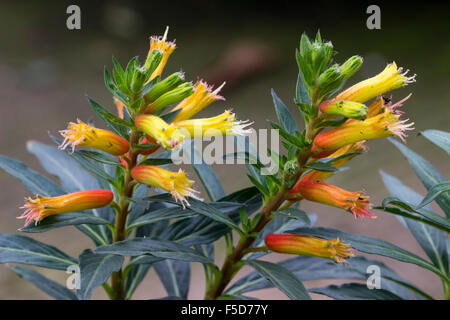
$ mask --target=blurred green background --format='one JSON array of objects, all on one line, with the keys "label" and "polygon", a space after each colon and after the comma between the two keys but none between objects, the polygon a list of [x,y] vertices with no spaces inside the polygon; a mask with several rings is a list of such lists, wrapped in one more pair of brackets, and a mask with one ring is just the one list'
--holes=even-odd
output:
[{"label": "blurred green background", "polygon": [[[420,131],[431,128],[449,131],[450,109],[450,45],[448,33],[450,29],[450,9],[448,5],[428,1],[422,5],[401,1],[381,5],[381,30],[367,30],[366,25],[368,3],[357,1],[294,3],[290,1],[277,1],[269,5],[257,1],[237,2],[191,1],[187,2],[159,1],[32,2],[2,1],[0,5],[0,153],[23,161],[33,169],[43,172],[38,161],[26,151],[25,143],[31,139],[49,143],[48,131],[54,134],[79,117],[82,121],[93,120],[99,126],[85,98],[85,93],[113,110],[112,100],[103,83],[103,67],[111,68],[113,54],[123,65],[136,54],[143,59],[147,52],[149,35],[162,35],[166,26],[170,25],[169,40],[176,38],[177,48],[166,67],[165,74],[183,69],[188,80],[201,78],[216,85],[228,81],[223,91],[226,101],[216,102],[199,115],[211,116],[222,112],[225,107],[232,107],[240,119],[252,119],[255,128],[269,128],[266,120],[275,118],[270,91],[272,87],[296,116],[300,126],[302,120],[292,104],[297,73],[294,51],[303,32],[314,35],[318,28],[325,39],[332,41],[338,52],[337,61],[342,62],[351,55],[358,54],[364,57],[365,64],[349,84],[376,74],[392,61],[418,75],[416,83],[393,93],[396,101],[412,92],[414,96],[402,107],[417,129],[409,135],[408,146],[426,157],[448,178],[449,168],[448,158],[441,150],[416,134]],[[388,195],[379,175],[380,169],[398,177],[415,190],[423,193],[424,189],[403,157],[387,140],[369,141],[370,152],[351,162],[351,169],[333,176],[330,182],[351,190],[364,190],[370,195],[373,203],[378,204]],[[320,216],[317,224],[354,233],[382,238],[424,257],[424,253],[407,230],[392,216],[377,211],[378,219],[362,223],[345,212],[306,202],[301,207]],[[0,170],[0,233],[14,233],[24,222],[14,219],[20,214],[24,196],[31,195],[17,180]],[[84,247],[92,247],[91,241],[71,226],[32,237],[56,246],[76,257]],[[45,295],[0,265],[0,299],[48,299]],[[438,298],[442,298],[440,281],[430,272],[412,265],[378,257],[401,275]],[[227,192],[250,185],[242,165],[215,165],[216,170]],[[141,299],[162,297],[166,293],[152,270],[146,283],[137,290],[135,297]],[[69,4],[78,4],[81,9],[81,30],[66,29],[66,9]],[[194,263],[190,298],[203,298],[203,269]],[[262,298],[285,299],[284,295],[274,290],[264,290],[251,295]],[[48,277],[64,282],[68,274],[58,271],[44,271]],[[327,281],[307,282],[307,287],[326,285]],[[107,298],[101,289],[94,291],[94,298]],[[221,243],[217,251],[221,264],[223,253]]]}]

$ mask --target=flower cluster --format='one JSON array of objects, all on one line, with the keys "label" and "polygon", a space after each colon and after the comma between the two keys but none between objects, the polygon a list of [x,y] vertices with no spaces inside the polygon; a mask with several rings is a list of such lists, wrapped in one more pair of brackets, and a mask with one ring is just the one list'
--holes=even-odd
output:
[{"label": "flower cluster", "polygon": [[[333,52],[331,43],[322,41],[319,36],[313,44],[304,34],[301,41],[300,50],[297,55],[301,79],[307,95],[312,98],[297,103],[303,112],[308,131],[304,136],[309,138],[304,149],[299,151],[297,168],[304,168],[295,178],[294,184],[288,191],[283,208],[288,207],[303,199],[342,209],[359,218],[377,218],[370,210],[372,206],[367,195],[362,192],[352,192],[325,182],[336,170],[321,170],[317,164],[326,163],[337,169],[359,154],[368,151],[365,142],[372,139],[396,136],[405,141],[406,131],[412,130],[413,123],[400,119],[402,113],[398,109],[410,96],[395,103],[383,95],[415,81],[415,75],[410,77],[394,62],[390,64],[379,74],[339,92],[345,80],[355,73],[362,66],[362,57],[354,56],[341,65],[331,64]],[[266,244],[269,249],[276,252],[324,257],[339,262],[344,262],[346,257],[352,256],[348,245],[342,243],[340,239],[330,240],[323,240],[301,235],[283,235],[271,234],[266,237]]]},{"label": "flower cluster", "polygon": [[[164,79],[160,79],[165,66],[176,47],[175,42],[167,41],[167,30],[163,37],[150,37],[150,47],[144,66],[139,66],[137,60],[132,60],[124,72],[115,60],[114,79],[116,83],[111,83],[109,89],[113,88],[114,102],[117,108],[117,118],[128,127],[129,140],[114,132],[94,127],[79,120],[75,123],[71,121],[66,129],[59,131],[64,139],[58,148],[65,150],[70,146],[69,153],[75,153],[77,147],[87,147],[117,156],[125,171],[124,175],[128,180],[116,185],[125,187],[125,191],[134,189],[128,186],[135,182],[159,188],[168,192],[184,207],[189,204],[187,198],[191,197],[199,199],[197,191],[192,188],[194,182],[188,178],[185,172],[180,169],[176,172],[169,171],[159,166],[145,163],[146,158],[161,147],[167,150],[174,150],[181,147],[184,141],[195,138],[231,135],[244,135],[250,133],[250,129],[245,129],[252,123],[237,120],[235,114],[228,110],[216,117],[197,119],[190,119],[196,114],[215,101],[224,99],[219,93],[225,83],[214,90],[206,82],[201,80],[194,84],[185,81],[183,72],[175,72]],[[91,209],[110,204],[115,205],[112,194],[107,190],[85,191],[53,198],[37,195],[35,199],[28,199],[25,213],[20,217],[26,219],[26,224],[33,220],[37,222],[49,215],[65,212]],[[105,81],[109,80],[105,75]],[[118,190],[119,194],[124,190]]]}]

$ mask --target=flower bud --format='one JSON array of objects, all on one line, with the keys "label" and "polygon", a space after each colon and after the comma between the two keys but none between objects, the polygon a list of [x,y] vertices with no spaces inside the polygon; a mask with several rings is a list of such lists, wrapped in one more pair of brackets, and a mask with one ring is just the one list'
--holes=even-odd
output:
[{"label": "flower bud", "polygon": [[146,80],[148,70],[144,67],[140,67],[135,69],[132,77],[131,86],[131,90],[136,93],[137,92],[139,92],[142,88],[147,79]]},{"label": "flower bud", "polygon": [[326,102],[321,104],[320,107],[321,112],[331,116],[340,116],[348,118],[359,119],[365,119],[368,113],[368,108],[363,104],[357,102],[342,100],[338,101],[334,100],[330,103]]},{"label": "flower bud", "polygon": [[163,58],[163,54],[162,50],[155,49],[151,51],[150,51],[143,68],[146,72],[144,73],[149,74],[150,74],[150,78],[152,74],[153,74],[160,64]]},{"label": "flower bud", "polygon": [[369,202],[369,198],[361,192],[350,192],[333,185],[321,182],[310,181],[301,179],[291,191],[292,199],[298,199],[298,195],[308,200],[335,207],[351,212],[354,216],[362,219],[364,216],[370,218],[376,218],[369,210],[372,206]]},{"label": "flower bud", "polygon": [[318,257],[332,260],[338,263],[346,262],[347,258],[355,256],[352,251],[350,244],[343,243],[341,239],[338,238],[333,240],[326,240],[310,236],[295,234],[270,234],[266,236],[265,241],[266,246],[272,251],[282,253]]},{"label": "flower bud", "polygon": [[143,114],[139,116],[135,119],[136,126],[152,138],[159,144],[166,149],[172,150],[178,148],[181,144],[185,137],[180,129],[176,126],[172,124],[167,124],[164,120],[159,117],[152,115]]},{"label": "flower bud", "polygon": [[211,86],[208,86],[204,81],[200,81],[194,85],[194,93],[190,96],[182,101],[170,111],[182,110],[175,117],[174,121],[180,121],[190,119],[194,115],[216,100],[225,100],[222,96],[218,95],[219,92],[225,84],[225,81],[223,84],[213,91]]},{"label": "flower bud", "polygon": [[184,74],[181,72],[176,72],[171,75],[163,80],[154,85],[151,89],[144,97],[146,102],[149,103],[153,102],[163,94],[174,89],[181,84],[184,80]]},{"label": "flower bud", "polygon": [[77,192],[67,194],[55,197],[46,197],[38,195],[37,194],[35,199],[29,198],[26,199],[27,203],[22,208],[27,209],[18,219],[25,219],[25,226],[27,226],[30,222],[34,220],[36,224],[43,219],[48,216],[61,213],[69,212],[73,212],[103,207],[107,205],[112,201],[114,196],[112,192],[108,190],[98,190],[88,190]]},{"label": "flower bud", "polygon": [[169,105],[171,105],[184,99],[188,97],[194,93],[194,89],[190,83],[184,83],[172,90],[163,94],[150,104],[145,111],[147,113],[154,113]]},{"label": "flower bud", "polygon": [[64,150],[69,144],[72,148],[72,152],[74,152],[76,146],[84,146],[89,147],[103,151],[113,155],[118,156],[125,154],[129,149],[129,142],[112,132],[90,126],[78,119],[77,123],[70,122],[68,128],[60,131],[61,135],[65,138],[59,147],[59,149]]},{"label": "flower bud", "polygon": [[138,182],[144,184],[157,187],[169,192],[178,203],[179,200],[183,207],[190,205],[185,197],[190,197],[202,200],[195,195],[200,192],[193,189],[192,186],[194,182],[188,179],[184,171],[180,169],[178,172],[172,172],[153,165],[138,165],[132,169],[131,173],[133,178]]},{"label": "flower bud", "polygon": [[213,118],[194,119],[175,122],[173,124],[178,127],[185,130],[189,135],[191,139],[196,138],[220,136],[231,135],[246,135],[251,133],[251,129],[244,129],[253,123],[248,123],[248,120],[244,121],[240,121],[236,120],[235,114],[228,110],[221,114]]},{"label": "flower bud", "polygon": [[358,83],[342,92],[335,97],[335,100],[348,100],[363,103],[377,96],[385,93],[405,86],[410,83],[415,82],[415,75],[408,77],[406,75],[408,71],[402,73],[402,68],[397,68],[396,62],[394,62],[386,67],[383,72],[374,77],[368,79]]},{"label": "flower bud", "polygon": [[321,88],[339,79],[341,75],[341,70],[339,66],[340,65],[335,64],[326,70],[319,76],[318,81],[318,86]]},{"label": "flower bud", "polygon": [[286,162],[284,166],[284,172],[290,175],[296,174],[297,173],[299,169],[299,165],[297,160],[290,160]]},{"label": "flower bud", "polygon": [[359,56],[356,55],[350,58],[340,66],[341,76],[344,80],[345,80],[349,78],[355,74],[361,67],[363,63],[363,58]]}]

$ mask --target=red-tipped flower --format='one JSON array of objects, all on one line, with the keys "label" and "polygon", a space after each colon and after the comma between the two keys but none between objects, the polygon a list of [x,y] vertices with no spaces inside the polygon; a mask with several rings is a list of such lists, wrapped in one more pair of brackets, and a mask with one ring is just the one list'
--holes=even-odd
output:
[{"label": "red-tipped flower", "polygon": [[21,219],[25,219],[25,226],[34,220],[36,224],[41,220],[48,216],[66,212],[73,212],[102,207],[107,205],[112,201],[114,196],[111,191],[102,189],[98,190],[88,190],[77,192],[67,194],[55,197],[45,197],[37,194],[35,199],[29,198],[26,199],[26,204],[22,208],[26,209],[24,213],[18,218]]},{"label": "red-tipped flower", "polygon": [[369,202],[369,197],[364,195],[362,192],[351,192],[330,184],[322,182],[310,181],[301,179],[291,191],[292,199],[296,200],[300,196],[308,200],[343,209],[351,213],[356,217],[361,218],[365,217],[372,218],[376,217],[370,212],[371,206]]},{"label": "red-tipped flower", "polygon": [[268,234],[265,239],[265,243],[268,248],[274,252],[318,257],[332,260],[338,263],[342,263],[346,261],[345,259],[354,256],[350,244],[345,244],[339,238],[332,240],[326,240],[314,237],[295,234]]}]

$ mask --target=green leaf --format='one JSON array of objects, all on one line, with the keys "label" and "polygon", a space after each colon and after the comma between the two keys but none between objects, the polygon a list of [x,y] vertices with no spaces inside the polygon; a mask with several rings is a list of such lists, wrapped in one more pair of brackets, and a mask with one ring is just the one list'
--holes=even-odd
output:
[{"label": "green leaf", "polygon": [[111,156],[96,151],[86,150],[77,150],[78,154],[95,161],[107,164],[114,165],[120,165],[120,162],[115,158]]},{"label": "green leaf", "polygon": [[78,300],[75,294],[64,286],[54,281],[49,279],[38,272],[32,269],[23,267],[18,265],[14,265],[9,268],[14,272],[21,278],[27,280],[33,284],[38,288],[52,297],[58,300]]},{"label": "green leaf", "polygon": [[338,169],[329,163],[327,162],[316,162],[304,166],[307,168],[314,169],[314,170],[324,172],[336,172]]},{"label": "green leaf", "polygon": [[295,135],[296,131],[298,131],[295,119],[290,112],[284,103],[278,97],[273,89],[271,89],[271,93],[275,107],[276,113],[282,128],[292,135]]},{"label": "green leaf", "polygon": [[125,299],[127,300],[131,299],[133,294],[139,285],[144,279],[152,265],[153,264],[133,264],[131,266],[126,279],[125,288]]},{"label": "green leaf", "polygon": [[[209,204],[199,200],[193,198],[189,198],[189,209],[195,212],[205,216],[211,219],[225,224],[233,229],[238,230],[239,228],[233,220],[232,220],[225,214]],[[176,201],[168,194],[163,194],[161,195],[145,198],[142,200],[153,201],[161,201],[174,204],[180,207],[182,204]]]},{"label": "green leaf", "polygon": [[97,247],[94,252],[102,254],[108,253],[125,256],[130,256],[151,255],[160,258],[206,263],[212,263],[211,260],[195,250],[181,244],[165,240],[164,241],[147,238],[135,238],[118,242],[111,245]]},{"label": "green leaf", "polygon": [[340,238],[350,243],[353,247],[362,252],[381,255],[405,262],[415,264],[421,267],[432,271],[443,279],[448,279],[447,275],[446,275],[432,264],[420,257],[412,253],[386,241],[380,239],[347,233],[334,229],[317,227],[319,228],[312,228],[302,227],[290,232],[294,233],[319,237],[332,240],[330,239]]},{"label": "green leaf", "polygon": [[[168,227],[166,227],[159,237],[165,239],[182,243],[186,245],[191,245],[208,244],[213,242],[230,232],[230,228],[224,224],[213,220],[202,215],[186,219],[181,219],[172,224]],[[250,215],[260,208],[262,204],[261,195],[255,187],[250,187],[235,192],[223,198],[218,202],[210,205],[218,205],[222,203],[238,203],[234,207],[230,206],[219,208],[223,213],[228,214],[235,223],[239,223],[240,219],[239,211],[242,207]]]},{"label": "green leaf", "polygon": [[450,190],[450,181],[446,181],[437,184],[430,188],[428,193],[426,196],[416,208],[417,209],[419,209],[423,207],[431,202],[437,197],[441,194],[445,192],[449,192]]},{"label": "green leaf", "polygon": [[52,269],[65,270],[69,266],[77,263],[76,260],[54,247],[35,240],[24,236],[13,234],[6,234],[0,233],[0,263],[7,263],[12,262],[38,266]]},{"label": "green leaf", "polygon": [[168,295],[168,296],[172,296],[179,297],[186,300],[189,290],[191,274],[190,262],[171,260],[163,260],[165,261],[158,262],[153,265],[155,270],[164,286]]},{"label": "green leaf", "polygon": [[310,293],[311,292],[322,294],[338,300],[404,300],[393,293],[383,289],[369,289],[366,284],[356,283],[347,283],[340,286],[335,285],[331,285],[326,287],[309,289]]},{"label": "green leaf", "polygon": [[226,195],[219,179],[212,168],[207,164],[203,161],[202,155],[197,149],[195,145],[191,140],[183,145],[183,150],[186,151],[188,156],[191,160],[192,165],[197,174],[206,190],[211,201],[216,201]]},{"label": "green leaf", "polygon": [[90,249],[86,249],[79,257],[79,262],[81,282],[81,286],[77,293],[80,300],[89,300],[94,289],[107,281],[113,272],[117,272],[121,269],[124,259],[122,256],[116,256],[109,254],[101,254],[93,253]]},{"label": "green leaf", "polygon": [[307,213],[302,210],[295,208],[288,208],[273,212],[273,214],[278,215],[282,215],[288,217],[288,218],[293,219],[299,220],[308,225],[311,225],[311,222],[307,214]]},{"label": "green leaf", "polygon": [[269,280],[275,286],[288,296],[292,300],[311,300],[311,298],[304,287],[302,283],[287,269],[279,265],[265,261],[253,260],[245,260],[244,262],[255,269],[259,274]]},{"label": "green leaf", "polygon": [[33,193],[38,194],[45,196],[56,196],[60,195],[64,193],[54,182],[42,175],[26,166],[21,162],[11,158],[0,155],[0,167],[10,174],[19,179],[22,183],[29,191]]},{"label": "green leaf", "polygon": [[154,223],[158,221],[179,218],[184,218],[193,216],[198,214],[194,211],[189,209],[188,208],[184,209],[180,207],[171,207],[167,208],[162,208],[157,210],[151,211],[141,216],[134,220],[127,220],[127,232],[134,228],[149,224]]},{"label": "green leaf", "polygon": [[[401,222],[407,225],[408,228],[431,260],[440,270],[446,274],[448,274],[448,259],[446,243],[447,239],[447,235],[440,231],[423,223],[408,219],[399,218]],[[402,201],[415,205],[421,201],[421,195],[404,185],[400,180],[381,171],[382,178],[385,185],[393,196],[397,197]]]},{"label": "green leaf", "polygon": [[[445,232],[450,233],[450,220],[442,217],[433,212],[424,210],[425,209],[420,209],[420,212],[414,210],[412,211],[402,210],[401,208],[393,207],[388,207],[385,205],[381,206],[377,206],[372,209],[382,210],[386,212],[390,213],[406,218],[415,220],[429,225]],[[383,202],[390,199],[397,199],[391,197],[390,198],[386,198]],[[400,202],[399,200],[392,202],[396,203]]]},{"label": "green leaf", "polygon": [[37,225],[31,223],[24,227],[18,230],[21,231],[31,233],[36,233],[49,231],[49,230],[66,226],[74,225],[87,224],[103,225],[110,224],[110,222],[100,217],[98,217],[90,213],[78,212],[69,212],[49,216],[40,221]]},{"label": "green leaf", "polygon": [[[277,263],[291,272],[301,281],[306,281],[328,279],[351,279],[366,280],[368,275],[367,271],[369,266],[376,266],[380,268],[381,283],[381,287],[396,294],[405,299],[412,299],[411,290],[432,299],[425,293],[397,275],[394,271],[379,261],[368,259],[362,256],[349,259],[346,264],[339,264],[327,259],[305,256],[297,256]],[[252,291],[273,287],[273,284],[256,272],[252,272],[237,281],[225,291],[228,295],[241,294]]]},{"label": "green leaf", "polygon": [[168,158],[148,158],[140,163],[138,164],[143,165],[161,165],[172,164],[172,159]]},{"label": "green leaf", "polygon": [[[113,114],[88,96],[86,96],[93,110],[97,115],[106,125],[110,129],[116,133],[120,136],[129,141],[129,135],[127,126],[118,123],[116,122],[124,121]],[[111,119],[115,119],[115,121],[111,121]]]},{"label": "green leaf", "polygon": [[448,155],[450,155],[450,133],[445,131],[429,129],[429,130],[422,131],[421,134],[425,137],[430,141],[447,152]]},{"label": "green leaf", "polygon": [[[447,179],[435,168],[427,161],[419,155],[411,150],[401,143],[393,139],[389,138],[389,141],[395,145],[403,154],[408,160],[417,175],[427,189],[429,190],[435,185],[439,183],[447,181]],[[439,195],[435,200],[442,209],[448,218],[450,218],[450,194],[444,193]]]},{"label": "green leaf", "polygon": [[296,88],[296,104],[304,104],[311,105],[311,99],[309,95],[309,88],[305,81],[301,70],[298,74]]}]

